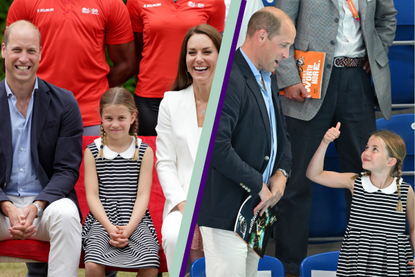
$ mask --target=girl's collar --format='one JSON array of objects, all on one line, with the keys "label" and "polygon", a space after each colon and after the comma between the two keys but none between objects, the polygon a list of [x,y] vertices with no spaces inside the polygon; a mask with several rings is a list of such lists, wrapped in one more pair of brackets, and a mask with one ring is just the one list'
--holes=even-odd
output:
[{"label": "girl's collar", "polygon": [[[360,179],[362,179],[362,185],[365,191],[370,192],[375,192],[380,190],[381,191],[386,194],[392,194],[397,191],[396,178],[398,177],[395,177],[390,185],[386,187],[381,189],[372,184],[370,180],[370,176],[364,176]],[[402,184],[402,177],[400,180],[400,184]]]},{"label": "girl's collar", "polygon": [[[133,139],[131,144],[127,150],[121,153],[119,153],[112,151],[106,144],[103,148],[103,154],[104,158],[109,159],[113,159],[119,155],[123,158],[127,159],[131,159],[135,151],[135,137],[132,137]],[[101,144],[101,138],[98,138],[94,140],[94,142],[99,151]],[[137,145],[140,145],[142,141],[140,138],[137,138]]]}]

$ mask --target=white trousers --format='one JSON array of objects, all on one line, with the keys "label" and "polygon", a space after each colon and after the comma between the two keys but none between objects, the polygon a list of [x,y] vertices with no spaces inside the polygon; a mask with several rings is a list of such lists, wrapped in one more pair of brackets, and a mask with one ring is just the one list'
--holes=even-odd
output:
[{"label": "white trousers", "polygon": [[[44,211],[42,217],[35,219],[33,223],[38,231],[28,239],[43,241],[49,241],[50,245],[48,273],[48,277],[61,277],[65,276],[72,277],[77,277],[81,251],[81,228],[80,220],[77,208],[73,201],[67,198],[63,198],[50,204]],[[9,219],[3,215],[0,215],[0,240],[6,240],[11,238],[8,230],[10,223]],[[19,208],[23,208],[30,205],[36,196],[24,197],[8,196],[15,206]]]},{"label": "white trousers", "polygon": [[206,266],[206,277],[256,277],[259,260],[259,256],[239,237],[232,231],[224,230],[202,226],[200,229],[202,235],[205,258]]},{"label": "white trousers", "polygon": [[182,218],[182,214],[179,210],[175,210],[170,212],[163,221],[161,230],[162,236],[162,245],[166,258],[168,270],[170,272],[173,263],[173,259],[177,241],[181,224]]}]

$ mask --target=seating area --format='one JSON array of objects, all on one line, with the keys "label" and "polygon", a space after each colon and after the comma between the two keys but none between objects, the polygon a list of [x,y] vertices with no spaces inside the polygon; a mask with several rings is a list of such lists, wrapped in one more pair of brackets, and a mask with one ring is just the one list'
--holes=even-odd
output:
[{"label": "seating area", "polygon": [[[312,255],[305,258],[302,262],[300,268],[300,277],[311,277],[315,276],[334,277],[336,272],[340,251],[334,251],[332,252],[328,252]],[[284,265],[276,258],[265,255],[263,259],[260,259],[258,266],[258,270],[257,277],[285,277]],[[190,277],[206,277],[205,258],[200,258],[192,263],[190,270]]]},{"label": "seating area", "polygon": [[[48,258],[49,248],[50,246],[48,242],[44,242],[31,240],[26,240],[22,241],[18,240],[0,241],[0,262],[47,262]],[[165,200],[157,175],[155,168],[153,171],[153,181],[149,205],[149,210],[156,230],[160,245],[161,245],[161,234],[162,214]],[[75,188],[76,189],[81,210],[84,220],[89,212],[89,209],[86,201],[84,183],[84,167],[82,162],[80,169],[80,176]],[[165,256],[162,248],[160,247],[159,255],[160,257],[160,265],[159,272],[167,272],[167,266]],[[143,141],[149,145],[155,153],[156,147],[155,141],[157,137],[141,137]],[[83,150],[89,144],[93,142],[96,137],[83,137]],[[123,268],[113,268],[107,267],[107,270],[128,271],[135,271],[135,270]],[[84,268],[84,254],[82,251],[79,268]],[[154,156],[154,164],[156,160]]]},{"label": "seating area", "polygon": [[[264,258],[259,260],[258,269],[258,276],[265,277],[280,277],[285,276],[285,272],[283,264],[277,258],[265,255]],[[190,277],[206,277],[205,262],[205,258],[200,258],[193,262],[190,268]]]},{"label": "seating area", "polygon": [[317,254],[307,257],[303,260],[300,266],[300,277],[309,277],[318,276],[322,276],[323,272],[325,277],[333,276],[334,277],[337,267],[340,251],[332,251],[334,252],[329,252]]}]

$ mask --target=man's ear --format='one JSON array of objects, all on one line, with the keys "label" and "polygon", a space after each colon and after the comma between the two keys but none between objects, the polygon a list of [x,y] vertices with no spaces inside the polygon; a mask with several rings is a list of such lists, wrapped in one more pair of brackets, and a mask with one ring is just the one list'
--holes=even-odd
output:
[{"label": "man's ear", "polygon": [[1,55],[3,59],[5,58],[5,54],[4,53],[5,49],[5,45],[3,42],[1,45]]},{"label": "man's ear", "polygon": [[260,42],[264,42],[264,41],[267,37],[267,35],[266,30],[262,29],[261,28],[258,32],[258,34]]}]

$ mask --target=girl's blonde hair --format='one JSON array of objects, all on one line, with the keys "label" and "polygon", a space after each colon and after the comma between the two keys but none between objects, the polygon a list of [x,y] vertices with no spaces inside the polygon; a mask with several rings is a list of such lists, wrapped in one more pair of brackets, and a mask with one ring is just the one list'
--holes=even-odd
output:
[{"label": "girl's blonde hair", "polygon": [[[132,158],[134,160],[139,160],[138,143],[137,135],[138,125],[138,111],[136,107],[134,99],[131,93],[127,90],[121,87],[115,87],[107,90],[102,96],[100,100],[99,111],[101,118],[102,116],[102,112],[105,107],[109,105],[121,105],[127,108],[127,109],[132,115],[137,111],[137,115],[134,122],[130,127],[129,132],[134,135],[136,145],[134,154]],[[107,135],[103,128],[103,124],[101,121],[101,144],[99,152],[97,157],[103,158],[103,147],[106,145]]]},{"label": "girl's blonde hair", "polygon": [[[390,174],[392,176],[396,175],[397,177],[396,182],[398,194],[398,198],[397,211],[403,211],[401,198],[400,181],[402,177],[402,171],[403,161],[406,155],[406,146],[404,140],[400,136],[393,132],[386,130],[381,130],[376,132],[372,135],[381,139],[385,143],[386,149],[388,153],[389,158],[395,158],[397,161],[393,168],[391,169]],[[363,176],[369,176],[371,171],[368,171],[363,173]]]}]

